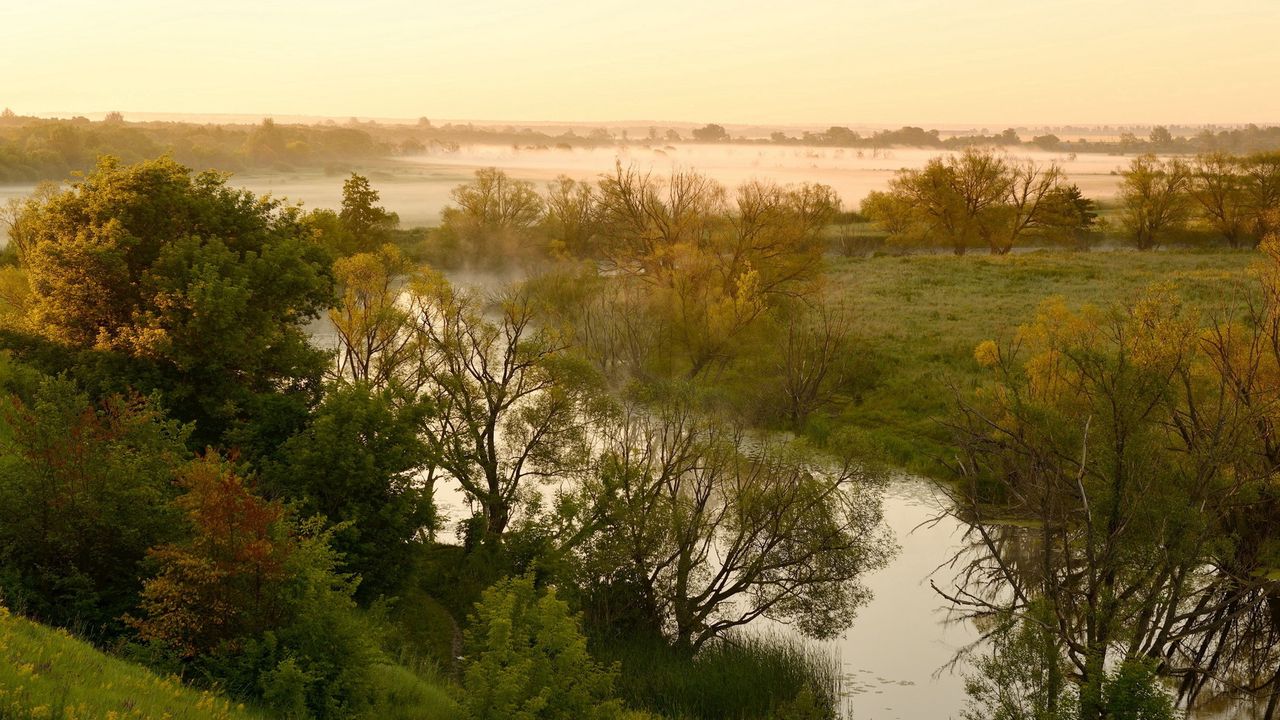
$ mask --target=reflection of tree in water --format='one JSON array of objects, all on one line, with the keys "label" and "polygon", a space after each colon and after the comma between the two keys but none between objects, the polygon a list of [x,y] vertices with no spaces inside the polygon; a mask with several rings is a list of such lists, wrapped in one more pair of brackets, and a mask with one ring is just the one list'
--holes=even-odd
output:
[{"label": "reflection of tree in water", "polygon": [[1267,573],[1276,565],[1273,529],[1280,518],[1280,496],[1273,482],[1280,455],[1280,248],[1270,245],[1261,271],[1262,300],[1252,291],[1236,314],[1207,323],[1189,313],[1170,289],[1156,290],[1130,305],[1108,311],[1087,308],[1075,313],[1056,303],[1045,303],[1035,322],[1021,329],[1015,345],[981,344],[974,357],[994,372],[993,383],[962,403],[952,424],[960,451],[955,467],[962,480],[953,490],[954,514],[970,523],[970,544],[952,560],[953,581],[938,589],[963,617],[978,621],[988,637],[1025,622],[1049,632],[1079,693],[1079,717],[1090,720],[1111,717],[1107,689],[1116,669],[1137,661],[1169,681],[1182,705],[1205,709],[1255,696],[1270,719],[1280,711],[1280,583]]},{"label": "reflection of tree in water", "polygon": [[[1167,568],[1154,568],[1148,582],[1136,573],[1122,594],[1132,599],[1116,617],[1115,658],[1150,658],[1175,690],[1180,705],[1207,711],[1238,709],[1240,703],[1257,705],[1259,717],[1276,718],[1280,705],[1280,593],[1276,582],[1255,577],[1245,580],[1226,568],[1204,567],[1192,573],[1170,573]],[[967,654],[1002,633],[1016,630],[1009,620],[1034,614],[1046,599],[1056,608],[1048,626],[1077,683],[1087,670],[1088,648],[1099,620],[1089,613],[1083,566],[1088,560],[1078,555],[1067,559],[1060,542],[1048,544],[1043,529],[1006,524],[970,525],[969,542],[954,558],[950,583],[934,585],[956,608],[955,620],[972,621],[980,628],[983,638],[961,654]]]}]

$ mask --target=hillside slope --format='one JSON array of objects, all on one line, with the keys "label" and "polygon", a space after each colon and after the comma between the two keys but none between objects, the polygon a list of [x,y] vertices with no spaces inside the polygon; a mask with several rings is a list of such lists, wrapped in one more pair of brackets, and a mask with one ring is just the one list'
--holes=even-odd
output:
[{"label": "hillside slope", "polygon": [[174,679],[161,677],[143,667],[107,655],[63,631],[52,629],[18,617],[0,605],[0,718],[7,720],[85,720],[133,718],[183,720],[250,720],[264,717],[213,693],[195,690],[184,686]]}]

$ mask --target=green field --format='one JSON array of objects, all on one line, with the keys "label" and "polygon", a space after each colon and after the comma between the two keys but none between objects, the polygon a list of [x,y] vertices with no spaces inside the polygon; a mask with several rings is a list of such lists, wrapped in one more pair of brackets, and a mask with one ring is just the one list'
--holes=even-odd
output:
[{"label": "green field", "polygon": [[938,475],[947,456],[947,431],[938,422],[946,416],[957,391],[972,389],[981,378],[972,350],[981,340],[1009,338],[1019,325],[1032,319],[1039,303],[1050,296],[1062,296],[1072,308],[1088,303],[1104,305],[1136,296],[1155,283],[1174,282],[1185,300],[1208,311],[1223,306],[1249,277],[1249,266],[1259,257],[1254,251],[1216,252],[1173,250],[1143,253],[1124,251],[1081,253],[1050,251],[1004,256],[919,255],[835,260],[831,269],[832,289],[857,315],[869,374],[855,400],[825,424],[857,426],[885,448],[890,462],[914,472]]}]

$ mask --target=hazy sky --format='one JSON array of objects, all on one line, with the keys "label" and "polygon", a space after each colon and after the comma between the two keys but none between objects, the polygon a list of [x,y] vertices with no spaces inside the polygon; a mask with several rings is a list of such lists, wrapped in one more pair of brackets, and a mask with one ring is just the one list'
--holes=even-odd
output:
[{"label": "hazy sky", "polygon": [[789,0],[575,1],[565,0],[316,0],[283,3],[270,0],[0,0],[0,104],[24,113],[125,111],[534,120],[670,120],[779,123],[915,123],[1280,122],[1280,0]]}]

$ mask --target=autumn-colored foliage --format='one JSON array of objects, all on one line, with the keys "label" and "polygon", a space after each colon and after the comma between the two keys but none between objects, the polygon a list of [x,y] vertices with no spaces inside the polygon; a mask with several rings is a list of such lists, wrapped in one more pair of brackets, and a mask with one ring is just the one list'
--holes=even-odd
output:
[{"label": "autumn-colored foliage", "polygon": [[160,568],[156,576],[146,582],[140,603],[145,618],[129,620],[142,638],[169,646],[188,658],[215,649],[222,644],[266,629],[278,621],[281,610],[277,591],[287,577],[285,562],[292,549],[292,542],[282,530],[283,506],[258,498],[228,462],[211,453],[184,467],[178,479],[186,493],[176,501],[185,513],[193,531],[188,541],[156,547],[149,555]]}]

